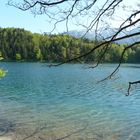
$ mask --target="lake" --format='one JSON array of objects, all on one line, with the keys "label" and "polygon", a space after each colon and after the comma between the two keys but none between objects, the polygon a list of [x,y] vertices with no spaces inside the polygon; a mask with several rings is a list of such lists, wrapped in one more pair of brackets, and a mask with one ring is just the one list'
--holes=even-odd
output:
[{"label": "lake", "polygon": [[128,86],[128,82],[138,80],[140,79],[140,65],[128,64],[123,65],[113,79],[102,82],[97,84],[98,81],[106,77],[115,68],[116,64],[104,64],[94,69],[89,69],[87,64],[67,64],[57,67],[48,68],[46,63],[20,63],[0,63],[0,67],[8,70],[6,77],[0,79],[0,140],[66,140],[136,140],[140,139],[140,85],[133,85],[129,96],[125,96]]}]

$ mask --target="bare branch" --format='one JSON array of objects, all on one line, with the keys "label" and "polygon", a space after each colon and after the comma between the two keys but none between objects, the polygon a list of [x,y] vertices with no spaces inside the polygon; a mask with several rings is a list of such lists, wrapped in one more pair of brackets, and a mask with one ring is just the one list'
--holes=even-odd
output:
[{"label": "bare branch", "polygon": [[[67,32],[69,31],[69,24],[72,19],[78,20],[78,17],[82,18],[83,17],[88,17],[87,20],[87,24],[83,23],[82,24],[83,20],[78,21],[77,24],[80,26],[84,27],[86,30],[83,35],[82,38],[84,38],[87,33],[93,29],[94,29],[95,33],[95,42],[98,41],[99,36],[100,24],[104,23],[103,31],[108,30],[108,26],[109,24],[106,18],[108,18],[110,22],[112,20],[111,19],[116,13],[117,8],[121,5],[124,0],[105,0],[99,7],[98,4],[99,0],[92,0],[88,1],[84,0],[51,0],[53,1],[47,0],[22,0],[22,3],[13,3],[13,0],[11,0],[7,3],[11,6],[13,6],[20,9],[21,10],[25,11],[30,10],[34,10],[34,14],[45,14],[49,17],[48,18],[54,21],[53,28],[51,31],[51,33],[54,31],[59,23],[63,22],[65,23],[65,27]],[[95,66],[91,66],[91,68],[95,68],[99,65],[109,49],[111,44],[117,41],[121,41],[122,40],[127,39],[138,36],[140,35],[139,31],[132,33],[128,33],[128,34],[124,32],[137,25],[139,26],[140,18],[139,19],[140,11],[138,7],[136,10],[131,11],[129,15],[125,18],[112,35],[105,37],[103,36],[102,42],[98,44],[95,43],[95,47],[81,55],[77,55],[73,58],[64,61],[55,65],[49,65],[49,67],[54,66],[58,66],[63,64],[66,63],[79,60],[81,58],[86,57],[90,54],[94,52],[98,49],[102,49],[98,57],[97,62]],[[140,42],[139,40],[138,40],[124,48],[124,49],[118,61],[119,61],[117,66],[113,72],[103,80],[109,79],[118,71],[123,59],[125,53],[128,49],[133,47],[139,44]],[[134,83],[135,82],[130,82],[129,85],[128,92],[128,96],[132,83]]]},{"label": "bare branch", "polygon": [[130,95],[130,90],[132,85],[136,84],[140,84],[140,80],[132,82],[129,82],[129,85],[126,96]]},{"label": "bare branch", "polygon": [[49,6],[58,5],[67,1],[69,0],[62,0],[54,2],[48,2],[42,1],[44,2],[40,1],[33,2],[33,4],[26,0],[23,0],[24,2],[22,6],[17,5],[19,4],[14,4],[10,1],[8,1],[8,5],[10,5],[20,9],[21,10],[26,11],[34,7],[39,4],[41,6]]},{"label": "bare branch", "polygon": [[[56,64],[52,65],[54,64],[49,65],[49,67],[54,66],[59,66],[63,64],[68,63],[73,61],[87,56],[93,52],[97,49],[104,45],[110,44],[111,42],[118,41],[123,39],[133,37],[131,36],[136,36],[140,35],[140,32],[139,32],[132,34],[123,36],[118,38],[112,39],[108,41],[106,41],[94,47],[94,48],[87,52],[82,55],[75,57],[71,59],[69,59],[64,62],[63,62]],[[139,44],[139,42],[136,42],[132,44],[132,46],[137,45],[135,44]],[[131,46],[131,45],[127,47],[130,47],[131,49]]]},{"label": "bare branch", "polygon": [[124,48],[124,49],[121,55],[118,65],[115,69],[110,75],[103,79],[104,80],[98,81],[100,82],[104,81],[108,79],[111,79],[114,74],[115,76],[115,74],[119,69],[121,65],[124,55],[126,51],[127,50],[131,48],[136,45],[140,44],[140,41],[139,41],[137,42],[136,42]]}]

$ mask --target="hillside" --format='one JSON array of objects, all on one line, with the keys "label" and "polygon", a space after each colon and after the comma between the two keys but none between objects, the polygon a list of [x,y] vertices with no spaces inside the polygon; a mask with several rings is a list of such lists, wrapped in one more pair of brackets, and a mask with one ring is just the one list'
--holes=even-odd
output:
[{"label": "hillside", "polygon": [[[0,56],[4,58],[4,61],[14,60],[19,61],[35,61],[56,62],[62,62],[75,57],[83,54],[91,50],[95,45],[95,44],[94,40],[76,38],[69,35],[59,34],[61,35],[49,35],[45,34],[45,35],[34,33],[32,33],[23,29],[15,28],[0,28]],[[113,43],[115,44],[111,44],[111,46],[106,53],[106,55],[102,58],[102,62],[118,62],[120,57],[123,50],[126,45],[121,45],[117,44]],[[132,63],[133,62],[137,63],[140,62],[140,46],[137,46],[133,48],[128,50],[125,55],[123,59],[123,62],[128,62]],[[79,61],[86,62],[97,62],[98,60],[101,56],[104,50],[104,48],[100,48],[86,57],[80,59]],[[100,43],[102,42],[97,42]]]}]

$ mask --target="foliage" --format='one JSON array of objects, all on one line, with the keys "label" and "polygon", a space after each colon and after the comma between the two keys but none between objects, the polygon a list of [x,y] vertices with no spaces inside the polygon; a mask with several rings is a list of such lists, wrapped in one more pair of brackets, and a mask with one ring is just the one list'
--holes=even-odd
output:
[{"label": "foliage", "polygon": [[21,60],[21,55],[18,53],[16,53],[16,60]]},{"label": "foliage", "polygon": [[[57,62],[63,62],[74,57],[78,56],[90,51],[95,46],[95,42],[96,41],[91,41],[87,39],[80,39],[72,37],[72,36],[60,34],[58,35],[49,35],[45,34],[45,35],[34,33],[34,34],[30,32],[23,29],[15,28],[0,28],[0,60],[4,59],[7,60],[17,60],[36,61]],[[105,56],[102,59],[103,62],[118,62],[120,58],[124,48],[127,46],[125,45],[121,45],[113,43],[112,43],[110,47],[107,51]],[[123,58],[123,62],[135,63],[139,63],[140,61],[140,46],[135,46],[137,47],[131,48],[125,52],[125,54]],[[89,55],[84,58],[81,58],[80,61],[87,62],[97,62],[99,57],[102,52],[103,51],[101,50],[105,48],[100,48],[95,51]],[[100,42],[96,42],[97,43],[102,43]]]},{"label": "foliage", "polygon": [[0,50],[0,60],[3,60],[4,59],[2,55],[2,52]]},{"label": "foliage", "polygon": [[3,70],[5,69],[0,69],[0,78],[5,76],[7,71]]},{"label": "foliage", "polygon": [[[5,69],[0,68],[0,78],[1,78],[5,76],[7,71],[3,70]],[[0,60],[3,60],[4,59],[2,55],[2,52],[0,50]]]}]

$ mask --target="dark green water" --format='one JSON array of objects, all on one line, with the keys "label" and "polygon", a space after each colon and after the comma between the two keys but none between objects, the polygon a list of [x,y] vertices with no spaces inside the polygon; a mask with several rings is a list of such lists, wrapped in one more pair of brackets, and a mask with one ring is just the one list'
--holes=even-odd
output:
[{"label": "dark green water", "polygon": [[136,140],[140,139],[140,85],[134,86],[132,87],[131,96],[126,97],[125,95],[127,91],[129,81],[138,80],[140,79],[140,70],[139,65],[126,65],[122,67],[115,77],[115,79],[110,80],[97,84],[97,81],[105,77],[114,69],[116,65],[112,64],[109,65],[105,64],[95,69],[87,69],[88,65],[72,64],[68,64],[57,67],[48,68],[46,64],[34,63],[1,63],[0,66],[8,70],[7,76],[0,80],[0,134],[2,137],[10,135],[12,140],[23,140],[27,139],[30,140],[59,140],[63,139],[70,140]]}]

